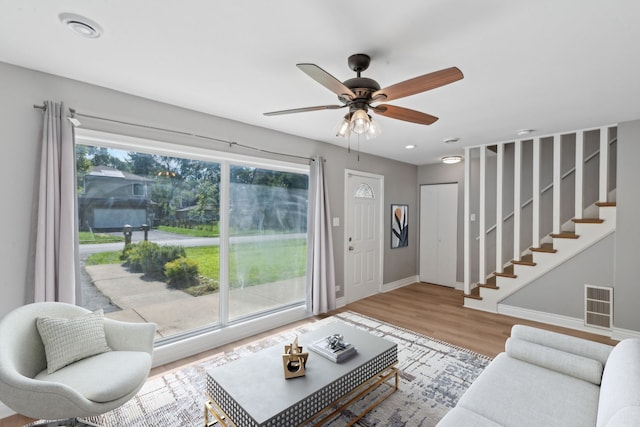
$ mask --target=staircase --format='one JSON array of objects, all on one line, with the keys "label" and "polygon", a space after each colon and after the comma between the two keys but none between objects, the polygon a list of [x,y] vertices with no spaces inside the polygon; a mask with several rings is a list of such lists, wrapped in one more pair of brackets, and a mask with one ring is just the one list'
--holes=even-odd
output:
[{"label": "staircase", "polygon": [[550,243],[544,243],[539,247],[531,248],[518,260],[513,260],[506,266],[502,272],[495,272],[483,283],[478,284],[469,295],[465,295],[464,307],[493,312],[497,312],[497,304],[504,299],[591,246],[615,231],[616,211],[615,203],[608,203],[598,206],[599,214],[597,218],[590,218],[574,220],[575,230],[549,235]]},{"label": "staircase", "polygon": [[[610,176],[615,175],[615,157],[616,127],[609,126],[602,128],[576,131],[560,134],[465,149],[465,182],[470,183],[475,178],[479,184],[478,201],[472,203],[470,186],[465,186],[465,307],[497,313],[499,303],[506,298],[611,234],[616,226],[615,184]],[[472,212],[477,213],[479,230],[477,251],[472,251]],[[568,160],[562,158],[567,151],[574,157],[572,169],[562,172]],[[485,231],[487,220],[490,215],[502,219]],[[495,156],[495,170],[490,168],[487,156]],[[478,159],[474,178],[471,173],[473,158]],[[541,161],[552,156],[553,168]],[[531,199],[521,203],[522,194],[532,194]],[[547,179],[553,182],[541,189],[539,184]],[[495,198],[496,207],[485,203],[489,198]],[[505,216],[506,206],[513,206],[513,212]],[[487,177],[491,172],[495,172],[495,183]],[[529,152],[524,156],[525,140]],[[585,146],[592,153],[585,156]],[[493,270],[491,274],[484,273]]]}]

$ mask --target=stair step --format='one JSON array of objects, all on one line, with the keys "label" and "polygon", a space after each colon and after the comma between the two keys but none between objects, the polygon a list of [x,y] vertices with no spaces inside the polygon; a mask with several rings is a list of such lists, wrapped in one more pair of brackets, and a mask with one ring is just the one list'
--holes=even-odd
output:
[{"label": "stair step", "polygon": [[499,288],[496,284],[496,275],[489,277],[484,284],[479,284],[476,286],[481,287],[482,287],[490,289],[499,289]]},{"label": "stair step", "polygon": [[572,219],[573,222],[577,224],[579,223],[586,224],[600,224],[604,222],[604,220],[603,219],[595,218],[584,218],[582,219]]},{"label": "stair step", "polygon": [[502,272],[503,273],[497,272],[496,271],[495,276],[501,277],[512,278],[517,278],[517,275],[516,275],[512,273],[508,273]]},{"label": "stair step", "polygon": [[494,275],[498,277],[515,278],[518,276],[514,274],[514,268],[513,264],[511,264],[504,268],[503,272],[495,272]]},{"label": "stair step", "polygon": [[472,289],[470,294],[465,294],[464,297],[478,300],[482,300],[483,298],[479,295],[480,289],[481,288],[477,287],[473,289]]},{"label": "stair step", "polygon": [[579,238],[579,235],[576,235],[575,232],[565,231],[564,232],[551,234],[550,236],[553,238],[571,239],[575,239]]},{"label": "stair step", "polygon": [[552,244],[551,244],[546,243],[541,245],[541,247],[537,248],[530,248],[531,251],[535,252],[552,253],[556,253],[557,251],[558,250],[554,249]]},{"label": "stair step", "polygon": [[511,263],[517,265],[531,266],[535,266],[537,265],[533,260],[533,256],[532,254],[528,254],[523,256],[520,260],[512,260]]},{"label": "stair step", "polygon": [[597,201],[596,206],[601,207],[616,207],[616,202],[598,202]]}]

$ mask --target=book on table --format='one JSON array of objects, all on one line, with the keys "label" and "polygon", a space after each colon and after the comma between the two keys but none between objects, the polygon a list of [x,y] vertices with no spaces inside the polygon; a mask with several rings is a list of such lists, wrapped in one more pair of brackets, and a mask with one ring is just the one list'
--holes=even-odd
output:
[{"label": "book on table", "polygon": [[357,353],[356,348],[351,343],[343,341],[342,339],[332,341],[333,336],[328,336],[310,343],[309,348],[316,353],[336,363],[341,363]]}]

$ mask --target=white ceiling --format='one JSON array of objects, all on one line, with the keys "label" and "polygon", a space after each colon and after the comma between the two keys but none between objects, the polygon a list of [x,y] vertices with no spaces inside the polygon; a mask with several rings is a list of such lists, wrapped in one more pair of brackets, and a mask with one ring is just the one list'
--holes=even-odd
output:
[{"label": "white ceiling", "polygon": [[[376,116],[383,128],[383,136],[360,144],[362,151],[419,165],[438,162],[443,155],[463,153],[463,146],[513,140],[517,129],[532,128],[538,135],[610,124],[640,118],[640,2],[636,0],[349,0],[188,0],[182,1],[160,0],[95,1],[79,0],[0,0],[0,61],[23,66],[275,130],[344,146],[347,142],[334,136],[334,129],[345,110],[328,110],[270,117],[261,114],[269,111],[337,103],[336,96],[301,72],[294,64],[304,62],[315,63],[342,81],[355,76],[347,66],[348,55],[367,52],[373,60],[363,76],[373,78],[383,87],[426,73],[453,66],[461,68],[465,79],[440,88],[389,103],[436,115],[441,119],[430,127]],[[98,23],[105,32],[100,39],[83,39],[60,24],[58,14],[66,12],[82,15]],[[458,144],[444,144],[444,138],[460,137]],[[406,144],[417,144],[416,150],[404,150]]]}]

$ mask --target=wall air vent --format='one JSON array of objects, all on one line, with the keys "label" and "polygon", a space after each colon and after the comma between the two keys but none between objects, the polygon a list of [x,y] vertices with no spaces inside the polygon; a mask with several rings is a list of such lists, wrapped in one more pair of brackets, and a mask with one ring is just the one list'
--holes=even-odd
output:
[{"label": "wall air vent", "polygon": [[607,329],[611,329],[613,321],[613,288],[588,285],[585,285],[585,315],[584,320],[586,326],[590,326]]}]

